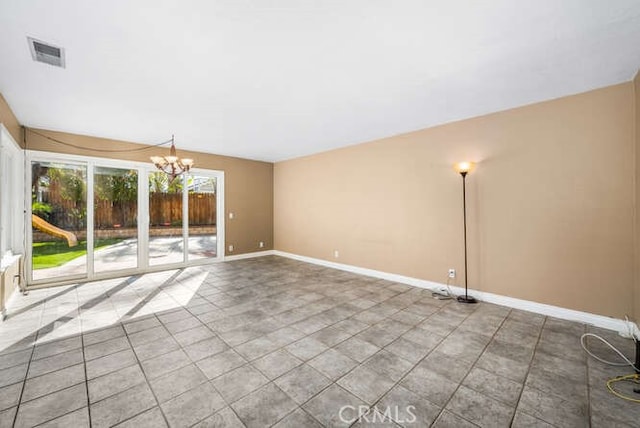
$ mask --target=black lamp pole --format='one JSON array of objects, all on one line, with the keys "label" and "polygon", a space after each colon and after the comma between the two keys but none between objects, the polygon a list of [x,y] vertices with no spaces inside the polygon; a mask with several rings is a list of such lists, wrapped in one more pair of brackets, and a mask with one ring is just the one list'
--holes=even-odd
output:
[{"label": "black lamp pole", "polygon": [[468,296],[468,288],[467,247],[467,235],[466,212],[466,176],[469,171],[459,171],[462,177],[463,183],[463,205],[464,239],[464,258],[465,280],[465,296],[457,296],[457,301],[461,303],[477,303],[476,299],[472,297]]}]

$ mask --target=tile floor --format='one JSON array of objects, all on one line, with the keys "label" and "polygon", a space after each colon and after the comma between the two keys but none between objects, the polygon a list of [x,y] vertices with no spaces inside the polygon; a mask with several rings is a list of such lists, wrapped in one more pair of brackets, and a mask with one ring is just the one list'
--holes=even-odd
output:
[{"label": "tile floor", "polygon": [[[607,393],[605,380],[630,370],[608,367],[586,357],[578,342],[584,331],[598,331],[631,355],[634,343],[602,330],[490,304],[467,305],[433,299],[429,291],[277,257],[271,256],[207,266],[35,291],[14,301],[9,318],[0,325],[0,427],[107,427],[227,427],[413,426],[456,427],[626,427],[639,426],[640,404],[626,402]],[[356,422],[357,411],[369,412]],[[593,349],[610,357],[599,345]]]}]

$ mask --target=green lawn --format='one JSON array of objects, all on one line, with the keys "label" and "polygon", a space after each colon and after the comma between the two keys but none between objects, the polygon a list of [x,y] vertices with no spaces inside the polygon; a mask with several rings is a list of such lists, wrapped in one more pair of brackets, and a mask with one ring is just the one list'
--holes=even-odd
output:
[{"label": "green lawn", "polygon": [[[69,247],[66,241],[54,241],[50,242],[39,242],[33,243],[32,250],[33,270],[55,267],[62,265],[70,261],[86,254],[86,241],[79,241],[77,246],[73,247]],[[123,239],[113,238],[111,239],[103,239],[95,241],[94,248],[96,249],[115,244]]]}]

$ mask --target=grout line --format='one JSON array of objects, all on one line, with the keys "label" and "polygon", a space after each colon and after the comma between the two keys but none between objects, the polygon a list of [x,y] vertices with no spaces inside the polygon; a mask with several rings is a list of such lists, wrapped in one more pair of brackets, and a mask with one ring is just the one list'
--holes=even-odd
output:
[{"label": "grout line", "polygon": [[[170,426],[169,422],[166,417],[160,405],[160,401],[158,399],[149,382],[149,380],[136,353],[127,333],[126,337],[129,344],[131,350],[136,360],[137,364],[141,371],[147,387],[150,391],[154,398],[157,406],[160,411],[167,426]],[[145,410],[132,416],[126,420],[131,419],[149,410],[150,409],[145,409]],[[157,319],[157,316],[154,312],[153,317]],[[125,420],[117,422],[122,424]]]},{"label": "grout line", "polygon": [[526,375],[525,373],[524,379],[522,384],[523,386],[518,397],[515,407],[514,415],[512,416],[511,423],[512,425],[515,418],[515,414],[519,406],[522,395],[526,386],[526,382],[529,376],[535,355],[545,326],[549,317],[545,316],[542,324],[540,327],[536,341],[531,358],[528,365]]},{"label": "grout line", "polygon": [[[370,407],[374,409],[379,402],[393,389],[401,383],[414,369],[431,355],[438,347],[441,344],[462,325],[462,323],[472,315],[476,311],[479,306],[478,306],[473,311],[469,312],[459,324],[455,328],[445,335],[443,337],[441,341],[439,342],[431,349],[400,377],[397,382]],[[424,322],[447,307],[452,306],[453,300],[446,303],[435,312],[419,323]],[[407,388],[409,390],[416,395],[433,404],[438,407],[440,406],[432,402],[425,397]],[[440,411],[434,420],[434,424],[446,406],[445,404]],[[365,362],[370,360],[368,358]]]},{"label": "grout line", "polygon": [[18,416],[20,408],[22,404],[22,399],[26,385],[28,373],[29,374],[31,363],[35,349],[35,345],[32,345],[30,358],[27,364],[27,367],[25,371],[23,382],[18,401],[18,404],[17,404],[12,426],[15,426]]},{"label": "grout line", "polygon": [[[464,376],[458,384],[456,388],[443,407],[438,417],[445,411],[447,406],[451,401],[466,379],[476,365],[478,361],[495,338],[497,333],[503,325],[512,311],[510,308],[509,311],[493,334],[478,356],[474,361],[469,370]],[[468,419],[454,412],[450,412],[456,415],[469,422],[474,423]],[[516,407],[513,408],[513,413],[515,416]],[[495,400],[501,403],[503,403],[499,400]],[[492,397],[488,397],[492,399]],[[513,414],[512,417],[513,420]]]},{"label": "grout line", "polygon": [[83,359],[84,379],[86,395],[87,403],[87,409],[89,420],[89,427],[91,428],[93,423],[92,424],[91,411],[91,407],[88,383],[89,381],[87,373],[87,367],[86,363],[87,363],[85,352],[84,341],[84,336],[81,331],[80,339],[81,337],[81,346]]}]

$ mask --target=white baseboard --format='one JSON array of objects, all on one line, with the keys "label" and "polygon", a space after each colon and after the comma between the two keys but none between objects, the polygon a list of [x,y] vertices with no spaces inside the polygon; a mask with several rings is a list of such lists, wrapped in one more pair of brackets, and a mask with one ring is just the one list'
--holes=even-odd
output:
[{"label": "white baseboard", "polygon": [[265,256],[272,255],[274,254],[274,250],[264,250],[266,251],[262,251],[242,254],[229,256],[225,256],[223,260],[224,261],[230,261],[246,259]]},{"label": "white baseboard", "polygon": [[[623,333],[628,333],[629,327],[625,320],[613,318],[531,301],[504,296],[492,293],[469,289],[469,294],[481,301],[536,313],[561,319],[580,322],[598,327]],[[375,270],[298,255],[277,250],[273,250],[271,254],[354,273],[405,284],[434,291],[439,291],[446,287],[446,284]],[[457,294],[464,294],[464,288],[450,286],[451,290]],[[637,336],[640,337],[640,333],[635,326]]]}]

